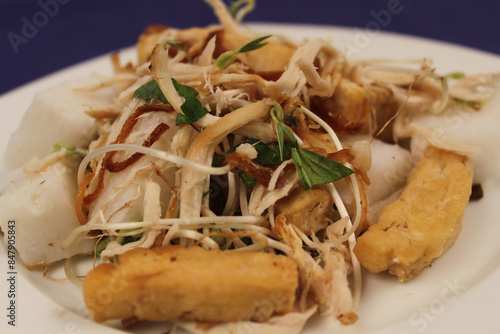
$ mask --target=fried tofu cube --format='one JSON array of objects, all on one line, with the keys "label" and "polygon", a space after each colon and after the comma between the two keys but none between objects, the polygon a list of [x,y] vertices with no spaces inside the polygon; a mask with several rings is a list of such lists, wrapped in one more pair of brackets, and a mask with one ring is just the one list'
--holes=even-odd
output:
[{"label": "fried tofu cube", "polygon": [[466,157],[430,146],[424,151],[424,156],[409,176],[406,187],[400,197],[394,202],[383,209],[377,223],[371,226],[363,235],[359,237],[354,251],[361,264],[371,272],[379,272],[387,270],[398,277],[399,281],[406,281],[415,277],[432,262],[443,254],[455,241],[461,230],[461,221],[471,193],[473,171],[471,161]]},{"label": "fried tofu cube", "polygon": [[292,224],[308,235],[315,233],[327,226],[329,222],[329,218],[333,217],[333,200],[330,194],[323,189],[313,188],[306,191],[300,186],[288,196],[278,201],[275,205],[275,213],[284,215],[288,223]]},{"label": "fried tofu cube", "polygon": [[199,247],[164,246],[152,249],[137,248],[119,256],[119,266],[108,263],[99,265],[86,276],[84,283],[84,298],[87,306],[96,321],[100,322],[112,319],[123,319],[134,317],[142,320],[159,321],[185,319],[209,322],[227,322],[244,320],[265,321],[274,315],[286,314],[293,311],[298,280],[298,269],[295,260],[286,256],[260,252],[216,251],[209,251]]},{"label": "fried tofu cube", "polygon": [[365,129],[369,122],[371,111],[371,104],[366,91],[357,84],[347,79],[341,79],[339,83],[336,87],[333,95],[327,98],[316,96],[311,98],[312,110],[325,120],[336,132],[343,134],[349,134],[353,135],[359,133]]},{"label": "fried tofu cube", "polygon": [[[255,72],[259,73],[274,72],[280,73],[284,71],[288,65],[289,61],[296,49],[297,48],[272,40],[266,40],[267,44],[263,47],[247,53],[238,53],[237,58]],[[226,30],[221,37],[223,50],[236,50],[253,40],[253,38]]]},{"label": "fried tofu cube", "polygon": [[168,28],[162,25],[152,25],[147,27],[144,32],[140,35],[136,45],[138,64],[141,65],[146,62],[150,60],[152,50],[156,45],[162,32]]}]

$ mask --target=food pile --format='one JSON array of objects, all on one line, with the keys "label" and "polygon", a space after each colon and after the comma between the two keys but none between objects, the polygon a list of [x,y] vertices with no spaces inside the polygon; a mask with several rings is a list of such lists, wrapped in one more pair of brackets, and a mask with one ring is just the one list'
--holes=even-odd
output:
[{"label": "food pile", "polygon": [[[428,60],[400,63],[383,60],[351,61],[327,41],[318,39],[296,42],[282,36],[257,33],[243,29],[221,0],[207,0],[221,24],[202,28],[178,29],[151,25],[137,41],[137,63],[122,65],[119,54],[113,55],[114,77],[80,79],[38,94],[9,145],[5,158],[13,172],[0,197],[0,225],[14,217],[18,223],[18,252],[27,267],[43,267],[79,254],[93,254],[97,262],[84,279],[83,294],[87,306],[95,321],[173,321],[193,332],[215,331],[230,332],[248,323],[259,332],[298,333],[313,314],[330,315],[346,326],[357,321],[361,292],[361,266],[372,272],[388,271],[402,281],[413,279],[446,251],[457,239],[472,187],[498,176],[498,151],[493,159],[485,142],[498,135],[486,132],[471,139],[445,119],[462,115],[483,122],[498,75],[438,75]],[[41,120],[52,128],[34,137]],[[247,7],[235,11],[240,20]]]}]

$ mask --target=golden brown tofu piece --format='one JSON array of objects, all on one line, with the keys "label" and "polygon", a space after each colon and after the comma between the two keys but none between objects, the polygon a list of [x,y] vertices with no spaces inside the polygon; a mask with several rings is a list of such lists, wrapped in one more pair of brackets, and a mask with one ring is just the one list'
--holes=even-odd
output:
[{"label": "golden brown tofu piece", "polygon": [[[285,71],[289,61],[296,49],[296,48],[278,42],[266,40],[267,44],[263,47],[246,53],[241,53],[237,55],[237,58],[255,72],[259,73],[264,72],[281,72]],[[247,43],[252,41],[254,39],[241,34],[232,33],[226,30],[222,37],[222,46],[223,50],[236,50],[238,49]]]},{"label": "golden brown tofu piece", "polygon": [[370,118],[371,108],[371,104],[366,91],[357,84],[347,79],[341,79],[335,90],[334,94],[330,97],[326,98],[318,97],[312,97],[311,101],[314,112],[321,117],[337,132],[344,134],[355,134],[359,133],[365,129]]},{"label": "golden brown tofu piece", "polygon": [[371,272],[378,272],[387,270],[398,277],[399,281],[405,281],[413,278],[440,256],[454,243],[461,229],[461,221],[470,196],[472,183],[472,164],[468,158],[454,153],[435,148],[430,146],[425,151],[424,156],[409,176],[406,187],[400,198],[383,209],[378,222],[370,227],[363,235],[359,237],[354,251],[361,264]]},{"label": "golden brown tofu piece", "polygon": [[150,59],[152,50],[156,45],[158,43],[158,39],[162,32],[168,28],[162,25],[161,25],[152,25],[147,27],[144,32],[140,35],[136,45],[137,54],[138,60],[138,64],[141,65]]},{"label": "golden brown tofu piece", "polygon": [[[210,38],[219,29],[212,27],[202,28],[194,27],[189,29],[176,30],[175,41],[177,43],[183,43],[183,46],[187,47],[185,51],[188,58],[192,58],[200,54],[203,50]],[[136,44],[136,48],[138,57],[138,64],[140,65],[150,60],[151,54],[153,49],[160,41],[159,39],[166,29],[170,29],[161,25],[151,25],[140,35]]]},{"label": "golden brown tofu piece", "polygon": [[284,215],[288,223],[292,224],[308,235],[315,233],[324,228],[328,225],[329,220],[333,215],[333,200],[330,194],[326,190],[313,188],[306,191],[300,186],[288,196],[278,201],[275,205],[276,213]]},{"label": "golden brown tofu piece", "polygon": [[144,320],[159,321],[186,319],[210,322],[225,322],[245,320],[265,321],[272,316],[292,312],[295,299],[295,295],[298,284],[298,271],[296,261],[287,256],[258,252],[218,251],[208,251],[200,247],[163,246],[155,249],[136,248],[120,256],[118,267],[108,263],[99,265],[86,276],[84,283],[84,298],[87,306],[95,320],[99,322],[111,319],[123,319],[134,317]]}]

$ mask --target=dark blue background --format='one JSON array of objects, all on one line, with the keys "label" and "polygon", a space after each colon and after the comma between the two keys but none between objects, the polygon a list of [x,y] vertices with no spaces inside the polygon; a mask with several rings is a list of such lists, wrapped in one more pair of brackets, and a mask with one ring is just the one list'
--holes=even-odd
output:
[{"label": "dark blue background", "polygon": [[[211,10],[202,0],[150,0],[134,1],[114,0],[0,0],[0,94],[39,77],[89,58],[134,44],[138,36],[148,24],[159,23],[174,27],[203,26],[217,22]],[[391,16],[391,20],[382,30],[404,33],[452,42],[495,53],[500,55],[500,0],[447,0],[400,0],[401,13]],[[352,0],[348,1],[318,0],[258,0],[257,9],[246,17],[246,21],[255,21],[324,24],[364,28],[368,22],[374,21],[373,13],[378,13],[399,0]],[[32,35],[17,46],[17,54],[8,36],[15,34],[24,38],[22,30],[27,21],[32,22],[37,19],[40,26],[36,32],[28,31]],[[57,12],[44,23],[41,3],[53,3],[59,1]],[[54,12],[56,7],[50,6]]]}]

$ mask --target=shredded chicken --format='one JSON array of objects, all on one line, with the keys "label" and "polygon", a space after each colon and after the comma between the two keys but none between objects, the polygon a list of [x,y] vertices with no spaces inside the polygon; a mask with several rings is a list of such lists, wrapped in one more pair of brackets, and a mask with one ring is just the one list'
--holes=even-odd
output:
[{"label": "shredded chicken", "polygon": [[[34,235],[41,227],[27,225],[19,235],[27,242],[18,249],[28,264],[39,265],[93,250],[99,264],[85,277],[84,292],[85,302],[95,320],[130,319],[174,322],[193,333],[225,333],[247,328],[260,333],[299,333],[312,314],[332,317],[342,326],[356,323],[361,295],[361,265],[373,272],[388,270],[402,280],[412,279],[453,244],[460,230],[460,221],[468,201],[473,174],[471,161],[481,156],[480,144],[457,141],[450,126],[439,137],[434,130],[458,103],[467,106],[459,111],[476,115],[491,97],[499,74],[473,76],[459,80],[453,85],[427,61],[368,60],[351,62],[331,43],[318,39],[291,42],[280,36],[261,35],[242,29],[238,22],[247,9],[242,9],[234,20],[222,0],[208,0],[220,25],[183,29],[153,25],[145,30],[137,42],[137,63],[121,65],[118,53],[111,57],[115,76],[81,86],[69,95],[76,97],[87,94],[90,108],[83,110],[68,102],[68,108],[87,120],[84,129],[75,124],[66,139],[80,142],[27,164],[12,177],[11,185],[1,197],[0,224],[10,219],[11,208],[23,207],[15,199],[43,198],[61,189],[60,205],[48,205],[24,212],[25,216],[56,225],[55,213],[63,215],[65,225],[40,237]],[[60,246],[63,251],[31,246],[31,238]],[[35,131],[39,114],[20,132]],[[123,283],[123,290],[113,290],[117,281]],[[51,111],[60,107],[47,101]],[[446,230],[435,234],[436,225]],[[86,136],[74,136],[80,129]],[[493,162],[489,169],[499,172]]]}]

